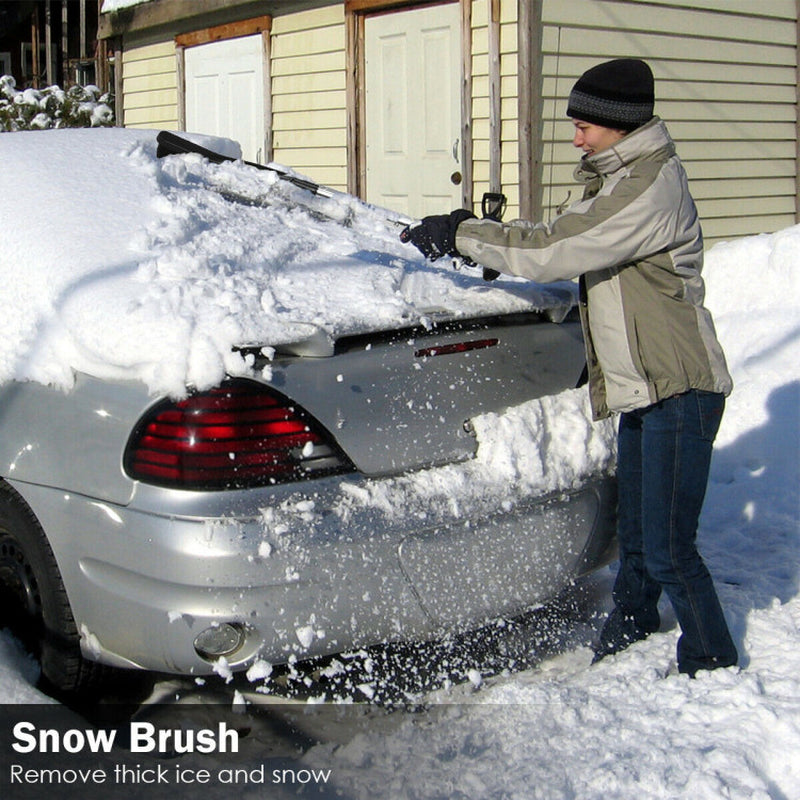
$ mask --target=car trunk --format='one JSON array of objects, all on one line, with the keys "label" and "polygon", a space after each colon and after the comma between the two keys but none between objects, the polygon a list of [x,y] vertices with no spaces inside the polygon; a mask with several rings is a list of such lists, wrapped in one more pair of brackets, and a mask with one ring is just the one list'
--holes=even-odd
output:
[{"label": "car trunk", "polygon": [[279,349],[272,361],[264,361],[268,383],[298,403],[328,429],[359,470],[369,476],[385,475],[467,459],[474,454],[477,444],[470,425],[471,418],[575,387],[584,366],[584,347],[579,323],[572,315],[561,323],[550,322],[546,314],[536,312],[470,320],[442,320],[424,327],[346,337],[334,341],[322,336]]}]

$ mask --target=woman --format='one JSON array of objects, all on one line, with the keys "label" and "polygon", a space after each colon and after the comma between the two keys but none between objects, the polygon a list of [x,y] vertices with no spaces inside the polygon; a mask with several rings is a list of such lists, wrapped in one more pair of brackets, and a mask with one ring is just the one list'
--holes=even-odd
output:
[{"label": "woman", "polygon": [[620,567],[613,590],[614,606],[595,644],[595,660],[617,652],[660,628],[657,603],[662,590],[667,593],[681,628],[677,651],[678,669],[693,676],[698,670],[732,666],[738,659],[710,574],[696,548],[696,530],[707,484],[713,443],[732,384],[704,299],[702,233],[685,173],[665,124],[654,113],[654,81],[649,65],[638,59],[618,59],[593,67],[578,80],[570,95],[567,112],[575,128],[573,144],[584,152],[574,177],[585,185],[583,198],[547,226],[519,220],[506,224],[477,219],[465,210],[426,218],[405,236],[427,256],[460,255],[491,269],[541,282],[579,278],[581,314],[584,330],[592,407],[596,420],[619,411],[618,454]]}]

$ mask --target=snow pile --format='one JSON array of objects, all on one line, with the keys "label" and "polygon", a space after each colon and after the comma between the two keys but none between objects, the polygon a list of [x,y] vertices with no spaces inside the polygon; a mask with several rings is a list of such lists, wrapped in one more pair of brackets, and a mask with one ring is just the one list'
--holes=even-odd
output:
[{"label": "snow pile", "polygon": [[54,128],[76,128],[109,126],[114,124],[113,103],[109,95],[103,94],[97,86],[73,86],[66,91],[54,85],[41,90],[30,88],[18,92],[13,76],[0,76],[0,131],[44,130]]},{"label": "snow pile", "polygon": [[[0,210],[5,220],[26,221],[4,227],[0,249],[0,299],[20,312],[6,322],[0,342],[0,381],[17,378],[70,387],[75,369],[103,378],[139,378],[154,393],[184,394],[188,384],[203,389],[218,383],[225,375],[250,375],[252,365],[232,348],[244,344],[274,346],[318,336],[329,337],[428,322],[432,313],[464,316],[547,308],[561,316],[574,301],[573,286],[542,287],[512,279],[485,285],[477,270],[454,271],[448,263],[426,264],[412,246],[399,243],[400,226],[387,222],[386,214],[343,194],[336,199],[317,198],[270,173],[235,163],[212,165],[196,155],[157,159],[154,132],[105,129],[6,134],[0,137],[0,158],[4,164]],[[224,142],[205,142],[218,149]]]},{"label": "snow pile", "polygon": [[[358,508],[376,509],[390,522],[398,513],[406,517],[410,511],[422,519],[457,517],[468,518],[485,510],[496,510],[499,505],[509,506],[527,498],[576,488],[585,482],[586,476],[607,473],[613,468],[615,457],[615,428],[612,419],[593,424],[587,390],[579,389],[530,401],[500,413],[486,413],[472,419],[478,443],[477,457],[464,463],[422,470],[397,477],[366,481],[357,485],[342,481],[340,501],[330,509],[346,523]],[[274,509],[270,509],[269,526],[272,530],[279,521]]]}]

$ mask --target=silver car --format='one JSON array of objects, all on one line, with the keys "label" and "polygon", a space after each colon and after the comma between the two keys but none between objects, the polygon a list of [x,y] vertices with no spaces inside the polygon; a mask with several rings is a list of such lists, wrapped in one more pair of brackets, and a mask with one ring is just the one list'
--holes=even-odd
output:
[{"label": "silver car", "polygon": [[475,496],[466,511],[441,497],[388,510],[368,498],[404,496],[390,490],[410,475],[471,462],[478,446],[472,422],[478,417],[576,387],[585,360],[580,325],[573,313],[558,323],[533,310],[474,319],[431,314],[423,326],[399,318],[394,326],[336,338],[314,336],[264,349],[268,341],[241,346],[253,367],[250,377],[232,377],[214,388],[178,398],[153,396],[141,381],[78,374],[69,392],[34,381],[9,381],[0,388],[0,614],[41,659],[43,675],[52,686],[67,692],[88,688],[112,667],[196,676],[245,670],[255,662],[281,663],[383,641],[428,638],[518,612],[555,595],[569,581],[611,560],[614,550],[615,483],[610,475],[586,475],[569,489],[504,504],[489,496]]}]

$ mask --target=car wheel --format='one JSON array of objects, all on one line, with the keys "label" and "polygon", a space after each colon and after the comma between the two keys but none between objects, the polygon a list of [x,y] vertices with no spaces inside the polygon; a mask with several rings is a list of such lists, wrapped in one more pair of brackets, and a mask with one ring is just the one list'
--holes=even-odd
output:
[{"label": "car wheel", "polygon": [[40,524],[21,496],[7,484],[0,482],[0,627],[7,627],[41,663],[43,690],[71,694],[78,694],[99,684],[106,672],[103,666],[83,659],[80,648],[80,638],[55,558]]}]

